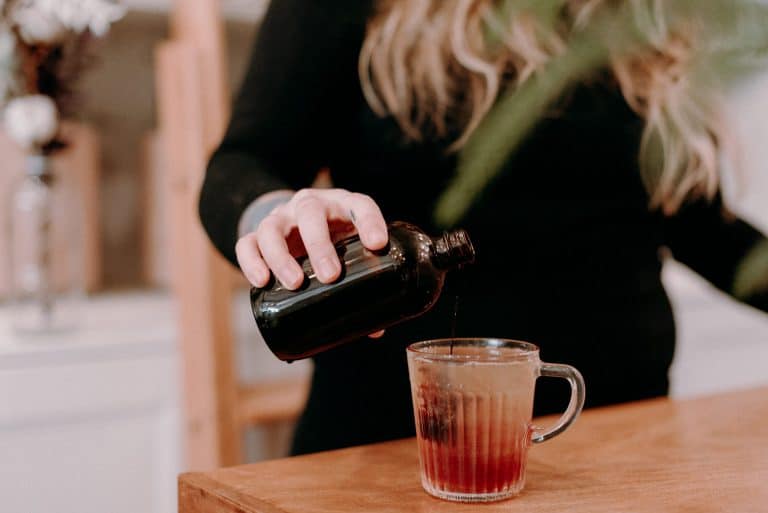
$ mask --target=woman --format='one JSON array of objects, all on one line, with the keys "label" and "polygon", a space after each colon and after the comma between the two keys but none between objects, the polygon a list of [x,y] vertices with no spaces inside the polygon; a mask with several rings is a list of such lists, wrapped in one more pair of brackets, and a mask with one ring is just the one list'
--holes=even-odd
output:
[{"label": "woman", "polygon": [[[304,280],[295,258],[305,249],[320,280],[331,283],[342,271],[331,241],[356,228],[366,246],[376,250],[387,244],[386,221],[406,220],[433,232],[432,215],[437,197],[455,171],[456,153],[503,89],[515,88],[561,50],[567,39],[603,2],[571,0],[561,14],[557,31],[545,32],[532,15],[514,14],[506,20],[502,48],[492,48],[483,40],[490,0],[393,0],[373,3],[359,0],[273,0],[262,27],[227,135],[210,163],[200,201],[200,216],[213,242],[257,286],[265,285],[271,273],[290,289]],[[475,243],[479,261],[461,282],[457,335],[486,335],[530,340],[541,346],[543,359],[573,364],[584,373],[588,407],[666,395],[675,337],[672,309],[660,279],[662,248],[728,293],[738,261],[764,237],[743,221],[728,216],[716,194],[719,126],[708,98],[690,98],[683,86],[686,40],[668,37],[645,55],[615,60],[609,71],[574,89],[556,104],[462,221]],[[451,279],[440,303],[424,317],[387,331],[380,341],[361,341],[316,357],[310,397],[297,429],[292,452],[297,454],[413,435],[413,424],[404,347],[413,341],[448,335],[453,317],[455,281]],[[651,196],[643,185],[637,159],[655,134],[659,134],[666,155]],[[537,413],[561,410],[568,394],[542,380],[537,391]],[[329,168],[337,190],[308,189],[319,170]],[[750,298],[749,303],[766,310],[768,295]]]}]

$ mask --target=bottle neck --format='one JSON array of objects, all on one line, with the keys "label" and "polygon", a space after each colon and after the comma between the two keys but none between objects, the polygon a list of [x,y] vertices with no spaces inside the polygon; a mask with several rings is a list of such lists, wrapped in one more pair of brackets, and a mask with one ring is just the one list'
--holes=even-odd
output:
[{"label": "bottle neck", "polygon": [[475,251],[471,241],[465,230],[455,230],[444,234],[443,236],[433,239],[432,260],[435,266],[442,270],[451,270],[473,262],[475,258]]}]

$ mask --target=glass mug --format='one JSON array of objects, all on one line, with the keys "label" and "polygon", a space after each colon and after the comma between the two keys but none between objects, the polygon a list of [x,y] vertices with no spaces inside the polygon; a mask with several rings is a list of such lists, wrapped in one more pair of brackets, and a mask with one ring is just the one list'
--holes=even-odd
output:
[{"label": "glass mug", "polygon": [[[528,343],[504,339],[468,338],[431,340],[413,344],[406,348],[416,424],[422,485],[429,494],[447,500],[466,502],[482,502],[500,500],[517,494],[523,489],[528,447],[533,443],[541,443],[563,432],[576,418],[582,409],[585,397],[584,381],[579,371],[570,366],[540,362],[538,346]],[[571,386],[571,397],[567,410],[553,426],[545,430],[531,424],[535,383],[539,376],[558,377],[568,380]]]}]

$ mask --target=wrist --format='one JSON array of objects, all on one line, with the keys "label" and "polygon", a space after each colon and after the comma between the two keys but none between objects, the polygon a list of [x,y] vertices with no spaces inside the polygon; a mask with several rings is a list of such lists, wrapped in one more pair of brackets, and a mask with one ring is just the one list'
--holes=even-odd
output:
[{"label": "wrist", "polygon": [[254,231],[262,220],[270,214],[276,207],[289,201],[293,196],[295,191],[284,189],[263,194],[257,198],[243,211],[238,224],[238,238]]}]

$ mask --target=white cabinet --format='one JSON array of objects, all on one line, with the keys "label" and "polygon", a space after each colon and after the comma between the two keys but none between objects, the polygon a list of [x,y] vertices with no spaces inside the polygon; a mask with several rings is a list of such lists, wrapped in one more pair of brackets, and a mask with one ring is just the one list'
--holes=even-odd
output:
[{"label": "white cabinet", "polygon": [[3,513],[170,513],[175,511],[175,478],[181,468],[178,373],[171,301],[160,295],[136,294],[100,297],[89,302],[81,330],[70,334],[22,341],[17,339],[8,328],[8,313],[0,308],[0,495]]}]

